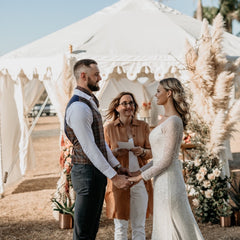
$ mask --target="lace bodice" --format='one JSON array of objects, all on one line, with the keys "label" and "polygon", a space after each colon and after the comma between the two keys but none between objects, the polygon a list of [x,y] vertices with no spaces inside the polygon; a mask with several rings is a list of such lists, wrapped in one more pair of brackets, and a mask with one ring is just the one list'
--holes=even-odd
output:
[{"label": "lace bodice", "polygon": [[152,150],[153,157],[151,162],[146,165],[142,168],[142,176],[144,180],[148,180],[155,176],[159,175],[171,165],[173,161],[178,161],[178,157],[181,143],[182,141],[183,129],[183,125],[182,121],[180,117],[173,115],[175,116],[171,116],[162,123],[153,129],[149,137]]}]

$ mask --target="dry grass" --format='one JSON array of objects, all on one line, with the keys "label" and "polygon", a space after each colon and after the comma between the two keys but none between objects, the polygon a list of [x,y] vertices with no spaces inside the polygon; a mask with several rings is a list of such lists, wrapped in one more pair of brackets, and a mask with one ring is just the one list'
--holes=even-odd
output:
[{"label": "dry grass", "polygon": [[[20,184],[14,189],[10,190],[6,193],[4,198],[0,199],[0,239],[3,240],[53,240],[68,240],[72,239],[72,229],[68,230],[63,230],[59,229],[58,224],[53,215],[50,199],[55,190],[56,183],[59,176],[59,167],[58,163],[59,153],[58,122],[55,117],[40,118],[38,125],[34,128],[33,139],[37,162],[34,170],[28,172],[26,176]],[[206,240],[240,240],[240,227],[221,228],[219,225],[204,224],[200,224],[201,230]],[[103,212],[97,239],[102,240],[110,240],[114,239],[113,234],[114,234],[113,221],[105,218],[105,208]],[[151,238],[152,219],[148,219],[146,223],[146,231],[147,239]],[[129,239],[131,239],[130,234],[129,230]]]}]

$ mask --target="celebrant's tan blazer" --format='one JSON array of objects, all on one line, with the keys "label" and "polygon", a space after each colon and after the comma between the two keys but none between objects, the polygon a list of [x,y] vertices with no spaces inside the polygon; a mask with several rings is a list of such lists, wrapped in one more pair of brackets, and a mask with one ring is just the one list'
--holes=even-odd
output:
[{"label": "celebrant's tan blazer", "polygon": [[[130,216],[130,189],[126,190],[119,189],[114,186],[111,180],[108,179],[108,182],[105,196],[106,206],[106,213],[108,218],[113,219],[111,218],[123,219],[128,220]],[[133,119],[131,125],[134,144],[135,146],[139,146],[145,149],[146,154],[142,157],[138,157],[138,160],[140,168],[147,163],[152,156],[149,140],[149,134],[150,132],[149,125],[143,121]],[[125,127],[121,123],[119,119],[115,120],[106,125],[104,129],[105,139],[111,150],[118,148],[117,141],[127,142],[128,138]],[[152,183],[150,179],[149,181],[145,182],[145,186],[148,193],[148,200],[147,217],[153,213],[153,192]],[[129,159],[128,154],[117,158],[121,165],[125,168],[129,168]]]}]

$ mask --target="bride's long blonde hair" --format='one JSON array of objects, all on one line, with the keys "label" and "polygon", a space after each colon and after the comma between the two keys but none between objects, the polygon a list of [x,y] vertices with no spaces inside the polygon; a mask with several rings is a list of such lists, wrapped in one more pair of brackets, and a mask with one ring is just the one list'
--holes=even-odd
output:
[{"label": "bride's long blonde hair", "polygon": [[186,100],[186,96],[185,91],[181,83],[178,79],[174,78],[167,78],[160,81],[160,83],[166,91],[170,90],[172,92],[173,102],[175,108],[181,117],[183,122],[184,128],[185,128],[189,120],[190,120],[189,105]]}]

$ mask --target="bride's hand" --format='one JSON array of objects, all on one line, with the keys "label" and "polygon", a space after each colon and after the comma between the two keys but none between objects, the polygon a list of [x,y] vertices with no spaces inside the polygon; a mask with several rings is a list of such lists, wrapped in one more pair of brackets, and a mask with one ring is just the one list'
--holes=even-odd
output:
[{"label": "bride's hand", "polygon": [[142,178],[141,174],[139,175],[134,177],[130,177],[129,176],[128,181],[130,181],[131,185],[134,185],[137,184],[140,180],[141,182]]},{"label": "bride's hand", "polygon": [[132,175],[128,177],[133,177],[137,176],[141,174],[141,171],[139,170],[134,172],[130,172],[131,174]]}]

